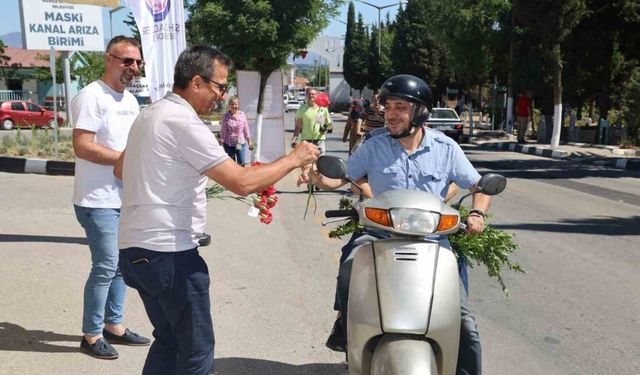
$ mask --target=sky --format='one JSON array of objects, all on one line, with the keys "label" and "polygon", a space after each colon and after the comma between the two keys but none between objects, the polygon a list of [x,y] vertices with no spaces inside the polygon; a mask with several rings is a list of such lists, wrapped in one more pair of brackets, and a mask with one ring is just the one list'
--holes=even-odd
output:
[{"label": "sky", "polygon": [[[8,33],[20,31],[21,28],[19,6],[19,0],[0,0],[2,7],[2,12],[0,12],[0,35],[4,35]],[[346,26],[342,21],[346,23],[348,7],[348,3],[341,7],[340,14],[322,33],[322,35],[337,37],[343,37],[346,31]],[[113,26],[113,35],[123,34],[130,35],[130,31],[126,25],[121,22],[127,18],[128,13],[127,9],[122,9],[112,14]],[[368,5],[355,1],[354,3],[357,18],[357,13],[362,13],[366,24],[370,24],[377,23],[378,14],[378,10]],[[384,22],[387,12],[393,20],[398,10],[396,6],[392,6],[381,11],[381,17]],[[399,0],[368,0],[369,3],[381,6],[397,4]],[[109,36],[109,14],[106,8],[103,12],[103,18],[105,34]],[[122,0],[121,3],[126,6],[126,2]]]}]

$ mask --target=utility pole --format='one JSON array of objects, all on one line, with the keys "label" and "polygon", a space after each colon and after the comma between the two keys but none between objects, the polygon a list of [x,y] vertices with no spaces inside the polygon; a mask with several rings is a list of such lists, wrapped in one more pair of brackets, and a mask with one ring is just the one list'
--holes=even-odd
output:
[{"label": "utility pole", "polygon": [[399,3],[382,6],[378,6],[362,0],[355,0],[357,1],[364,4],[368,5],[378,10],[378,28],[377,32],[378,36],[378,55],[380,58],[381,50],[381,10],[387,8],[391,7],[400,6],[404,4],[407,4],[407,1],[401,1],[397,2]]}]

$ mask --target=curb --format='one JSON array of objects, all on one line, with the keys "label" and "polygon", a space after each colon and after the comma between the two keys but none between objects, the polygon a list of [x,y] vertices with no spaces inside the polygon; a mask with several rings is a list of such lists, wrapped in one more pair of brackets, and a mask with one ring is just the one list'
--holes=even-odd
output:
[{"label": "curb", "polygon": [[611,167],[617,169],[632,170],[636,171],[640,170],[640,158],[591,158],[587,159],[579,157],[572,157],[573,153],[562,150],[556,150],[545,147],[541,147],[524,145],[513,142],[488,142],[488,143],[477,144],[482,147],[495,148],[505,151],[510,151],[558,159],[594,164]]},{"label": "curb", "polygon": [[30,158],[6,157],[0,157],[0,172],[19,173],[29,173],[53,175],[58,175],[73,176],[75,171],[75,162],[50,160]]}]

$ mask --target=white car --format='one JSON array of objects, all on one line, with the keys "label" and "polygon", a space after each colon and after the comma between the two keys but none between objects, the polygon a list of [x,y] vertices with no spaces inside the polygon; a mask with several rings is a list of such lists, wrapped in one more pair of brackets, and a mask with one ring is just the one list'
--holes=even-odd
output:
[{"label": "white car", "polygon": [[463,131],[464,124],[455,111],[450,108],[433,108],[428,119],[425,124],[428,127],[442,132],[459,143],[460,143]]},{"label": "white car", "polygon": [[285,106],[285,112],[293,111],[297,111],[301,106],[301,102],[297,100],[291,99],[290,99],[286,101]]}]

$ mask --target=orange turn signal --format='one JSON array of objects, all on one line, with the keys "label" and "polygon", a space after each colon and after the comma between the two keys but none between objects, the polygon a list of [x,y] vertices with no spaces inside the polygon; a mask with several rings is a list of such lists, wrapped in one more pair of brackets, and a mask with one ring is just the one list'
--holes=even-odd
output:
[{"label": "orange turn signal", "polygon": [[365,210],[365,214],[367,219],[378,224],[385,226],[392,227],[391,222],[388,210],[384,209],[366,207]]},{"label": "orange turn signal", "polygon": [[457,226],[459,222],[459,216],[457,215],[441,215],[439,223],[437,230],[438,232],[443,231],[445,231],[453,228]]}]

